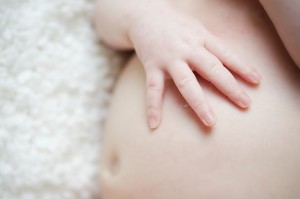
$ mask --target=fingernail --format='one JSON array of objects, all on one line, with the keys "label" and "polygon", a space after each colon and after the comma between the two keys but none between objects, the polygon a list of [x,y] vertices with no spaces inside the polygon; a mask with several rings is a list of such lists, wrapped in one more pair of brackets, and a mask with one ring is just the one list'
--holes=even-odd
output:
[{"label": "fingernail", "polygon": [[215,124],[216,120],[214,115],[212,113],[208,112],[209,113],[204,114],[203,119],[203,123],[207,126],[213,126],[211,125]]},{"label": "fingernail", "polygon": [[237,103],[240,107],[245,108],[249,107],[251,100],[247,94],[245,93],[243,93],[237,101]]},{"label": "fingernail", "polygon": [[252,82],[256,84],[260,82],[262,77],[261,76],[256,70],[253,70],[250,77]]},{"label": "fingernail", "polygon": [[149,127],[152,129],[157,128],[157,120],[155,118],[151,118],[149,122]]}]

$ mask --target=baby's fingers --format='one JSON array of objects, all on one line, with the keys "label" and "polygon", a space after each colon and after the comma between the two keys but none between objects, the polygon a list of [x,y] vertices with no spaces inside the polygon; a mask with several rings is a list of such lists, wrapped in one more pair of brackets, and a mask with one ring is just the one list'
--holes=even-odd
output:
[{"label": "baby's fingers", "polygon": [[249,106],[251,101],[247,94],[241,89],[234,77],[222,64],[216,57],[209,52],[204,49],[198,54],[199,55],[195,54],[191,61],[194,66],[196,71],[202,76],[209,81],[214,85],[223,93],[227,96],[234,102],[241,107],[245,108]]},{"label": "baby's fingers", "polygon": [[222,40],[217,37],[213,35],[209,35],[206,39],[205,44],[205,48],[210,52],[216,56],[227,68],[233,71],[242,77],[249,82],[254,84],[258,84],[260,82],[261,78],[260,74],[249,64],[245,61],[244,61],[231,50]]},{"label": "baby's fingers", "polygon": [[145,72],[147,72],[147,78],[146,82],[147,92],[146,101],[147,99],[147,114],[149,127],[153,129],[156,128],[160,125],[161,120],[162,100],[163,93],[164,87],[164,75],[162,71],[154,69],[151,69]]},{"label": "baby's fingers", "polygon": [[215,120],[215,115],[211,109],[211,108],[205,97],[202,89],[195,76],[188,65],[185,62],[181,61],[177,61],[172,67],[169,71],[169,72],[175,83],[180,92],[185,99],[191,106],[201,120],[206,126],[210,126],[214,124],[216,119]]}]

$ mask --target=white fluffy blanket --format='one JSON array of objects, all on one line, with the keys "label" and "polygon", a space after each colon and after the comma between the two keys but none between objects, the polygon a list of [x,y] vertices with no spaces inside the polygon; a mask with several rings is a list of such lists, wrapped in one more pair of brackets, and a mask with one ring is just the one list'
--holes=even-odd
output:
[{"label": "white fluffy blanket", "polygon": [[53,199],[96,198],[100,196],[100,189],[97,177],[99,169],[101,128],[106,111],[106,105],[110,96],[109,91],[113,82],[118,66],[119,60],[114,53],[99,46],[95,32],[92,27],[91,20],[94,2],[86,0],[0,0],[0,199]]}]

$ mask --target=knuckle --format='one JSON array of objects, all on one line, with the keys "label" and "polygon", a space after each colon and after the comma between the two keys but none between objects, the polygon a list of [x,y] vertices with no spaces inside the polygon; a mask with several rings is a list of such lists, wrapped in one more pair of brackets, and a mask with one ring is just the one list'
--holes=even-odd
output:
[{"label": "knuckle", "polygon": [[156,106],[152,105],[149,105],[148,107],[148,111],[147,111],[149,116],[151,116],[156,115],[159,111],[159,110]]},{"label": "knuckle", "polygon": [[147,80],[146,86],[149,92],[150,91],[161,91],[163,86],[158,83],[159,82],[154,79],[156,78],[150,78],[148,79]]},{"label": "knuckle", "polygon": [[213,63],[213,65],[212,63],[208,73],[207,77],[210,79],[218,75],[222,72],[222,67],[223,67],[220,63],[216,62]]},{"label": "knuckle", "polygon": [[175,68],[183,64],[185,62],[180,58],[175,59],[169,58],[168,59],[166,62],[165,60],[167,68],[170,70],[172,70],[175,66]]},{"label": "knuckle", "polygon": [[178,85],[178,87],[183,89],[184,88],[191,84],[194,80],[194,77],[191,75],[187,75],[183,77],[179,80]]},{"label": "knuckle", "polygon": [[158,64],[151,58],[149,57],[143,57],[142,60],[142,62],[144,66],[146,69],[151,68],[152,68]]},{"label": "knuckle", "polygon": [[147,86],[148,91],[152,92],[153,91],[159,92],[162,91],[162,86],[158,85],[160,84],[155,83],[151,84],[150,82]]},{"label": "knuckle", "polygon": [[193,108],[195,111],[195,112],[200,113],[200,114],[205,112],[206,108],[205,109],[206,105],[206,102],[205,104],[204,100],[200,100],[200,101],[194,103]]},{"label": "knuckle", "polygon": [[156,101],[158,100],[153,100],[153,98],[151,97],[147,99],[148,103],[147,102],[147,107],[148,111],[153,110],[154,110],[158,109],[158,105]]},{"label": "knuckle", "polygon": [[226,48],[223,50],[223,54],[224,58],[228,59],[228,58],[232,57],[233,53],[231,49],[230,48]]}]

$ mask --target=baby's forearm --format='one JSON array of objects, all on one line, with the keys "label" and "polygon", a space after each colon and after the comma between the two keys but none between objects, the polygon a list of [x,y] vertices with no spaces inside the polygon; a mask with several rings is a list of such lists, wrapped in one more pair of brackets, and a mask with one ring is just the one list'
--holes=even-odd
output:
[{"label": "baby's forearm", "polygon": [[154,14],[158,10],[166,8],[169,6],[169,0],[111,0],[96,0],[96,6],[95,21],[96,27],[102,41],[111,47],[116,49],[125,50],[130,50],[134,48],[128,34],[130,27],[135,25],[136,21],[144,17],[149,17],[149,15]]},{"label": "baby's forearm", "polygon": [[300,27],[299,23],[300,15],[300,1],[298,0],[259,0],[265,9],[276,28],[278,33],[282,40],[289,53],[299,68],[300,68]]}]

